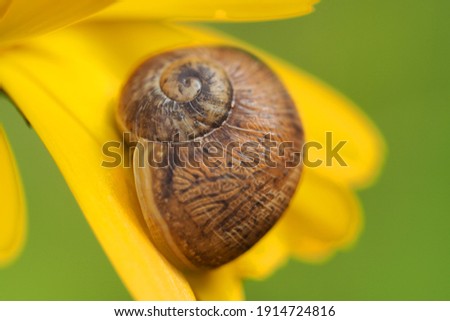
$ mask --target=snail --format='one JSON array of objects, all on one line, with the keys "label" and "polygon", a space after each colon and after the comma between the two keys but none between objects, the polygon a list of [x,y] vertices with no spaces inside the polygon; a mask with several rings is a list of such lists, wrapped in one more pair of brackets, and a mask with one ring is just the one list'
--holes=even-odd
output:
[{"label": "snail", "polygon": [[[180,48],[157,54],[145,61],[137,68],[123,87],[116,114],[120,131],[130,133],[132,138],[146,148],[134,148],[133,167],[137,194],[152,242],[169,261],[180,269],[201,270],[216,268],[233,260],[248,250],[270,230],[286,209],[299,181],[302,166],[286,166],[294,159],[298,159],[304,140],[303,128],[292,99],[277,76],[265,63],[244,50],[226,46]],[[280,148],[266,147],[270,144],[284,147]]]}]

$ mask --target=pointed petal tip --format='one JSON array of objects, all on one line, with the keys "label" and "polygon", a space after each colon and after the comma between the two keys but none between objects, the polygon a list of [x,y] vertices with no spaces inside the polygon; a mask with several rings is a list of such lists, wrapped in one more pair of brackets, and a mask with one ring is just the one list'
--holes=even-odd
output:
[{"label": "pointed petal tip", "polygon": [[5,266],[13,262],[18,256],[23,248],[26,237],[26,209],[24,193],[19,173],[15,161],[14,157],[5,133],[2,126],[0,126],[0,175],[2,182],[0,186],[0,266]]}]

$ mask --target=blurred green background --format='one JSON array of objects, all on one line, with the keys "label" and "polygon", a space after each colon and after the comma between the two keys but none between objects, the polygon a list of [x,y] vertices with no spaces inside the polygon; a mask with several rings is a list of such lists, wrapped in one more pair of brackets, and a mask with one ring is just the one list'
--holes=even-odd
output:
[{"label": "blurred green background", "polygon": [[[450,197],[449,193],[450,81],[450,1],[442,0],[389,1],[369,0],[323,0],[313,15],[285,21],[244,24],[215,24],[214,27],[240,38],[296,65],[326,81],[358,103],[380,128],[388,143],[389,153],[383,173],[376,185],[359,193],[365,209],[366,226],[359,241],[352,250],[337,255],[325,264],[313,265],[293,261],[263,282],[245,282],[248,299],[273,300],[450,300]],[[0,97],[0,121],[5,127],[18,160],[26,190],[29,212],[29,232],[26,247],[21,257],[12,265],[0,270],[0,300],[125,300],[130,298],[96,241],[58,170],[41,142],[6,98]]]}]

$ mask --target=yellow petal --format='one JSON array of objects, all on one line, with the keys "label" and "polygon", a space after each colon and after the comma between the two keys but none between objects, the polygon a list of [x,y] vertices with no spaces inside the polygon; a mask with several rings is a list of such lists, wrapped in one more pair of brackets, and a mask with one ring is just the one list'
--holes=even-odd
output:
[{"label": "yellow petal", "polygon": [[319,175],[313,170],[305,169],[299,188],[293,198],[289,207],[280,223],[282,231],[293,253],[302,259],[313,261],[323,260],[336,250],[348,247],[357,239],[362,227],[362,217],[359,203],[353,192],[346,187]]},{"label": "yellow petal", "polygon": [[0,266],[10,263],[19,253],[23,246],[26,232],[25,203],[21,181],[16,167],[15,160],[2,127],[0,125],[0,175],[1,179],[0,190]]},{"label": "yellow petal", "polygon": [[277,223],[277,225],[268,233],[252,248],[247,252],[227,265],[230,268],[234,268],[237,274],[243,278],[249,278],[261,280],[268,277],[272,273],[287,262],[289,255],[290,248],[282,234],[284,232],[281,225]]},{"label": "yellow petal", "polygon": [[[6,92],[11,95],[43,141],[61,170],[94,232],[127,287],[136,299],[154,300],[165,299],[194,299],[193,293],[183,275],[171,266],[152,245],[146,234],[145,224],[142,220],[130,169],[102,167],[102,145],[109,141],[121,141],[115,130],[112,113],[113,99],[118,90],[118,82],[108,69],[100,68],[96,48],[86,48],[87,44],[77,37],[64,34],[59,44],[42,51],[23,48],[0,59],[0,78]],[[65,50],[76,52],[78,56],[65,57]]]},{"label": "yellow petal", "polygon": [[216,301],[223,300],[244,300],[244,293],[241,281],[239,277],[234,270],[229,268],[228,266],[225,266],[208,272],[194,273],[187,274],[187,277],[194,290],[197,299],[202,300],[212,300]]},{"label": "yellow petal", "polygon": [[[274,65],[274,69],[278,71],[289,89],[292,96],[296,102],[304,125],[307,143],[315,142],[320,143],[321,149],[314,147],[308,148],[307,158],[312,165],[305,164],[324,175],[343,183],[347,183],[357,187],[369,186],[378,176],[384,160],[385,146],[382,136],[373,123],[349,100],[322,82],[307,74],[280,62]],[[334,148],[339,151],[340,160],[327,158],[327,153],[331,156]],[[312,164],[318,161],[322,164],[317,166]],[[342,148],[338,149],[341,143]]]},{"label": "yellow petal", "polygon": [[111,4],[115,0],[98,0],[94,1],[88,0],[67,1],[59,0],[0,0],[0,43],[17,40],[24,37],[32,36],[41,34],[69,25],[89,16]]},{"label": "yellow petal", "polygon": [[145,0],[126,0],[120,1],[98,14],[96,18],[113,19],[149,19],[202,20],[227,21],[245,21],[266,20],[288,18],[309,13],[313,10],[313,5],[319,0],[218,0],[214,1],[208,0],[193,0],[189,1],[181,0],[151,1]]}]

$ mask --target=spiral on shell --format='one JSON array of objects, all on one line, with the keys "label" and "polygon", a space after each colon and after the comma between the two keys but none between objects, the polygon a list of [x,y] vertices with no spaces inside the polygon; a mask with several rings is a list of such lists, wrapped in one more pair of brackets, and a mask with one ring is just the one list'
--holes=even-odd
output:
[{"label": "spiral on shell", "polygon": [[[137,68],[123,88],[117,114],[118,124],[122,131],[131,133],[136,140],[146,143],[144,159],[168,158],[167,166],[151,166],[149,161],[142,166],[138,147],[134,154],[134,170],[136,189],[145,220],[150,230],[150,237],[158,249],[176,266],[186,269],[208,269],[220,266],[243,254],[267,233],[286,209],[298,183],[301,172],[301,166],[286,166],[290,159],[299,157],[304,138],[303,129],[294,104],[283,84],[269,67],[248,52],[232,47],[196,47],[173,50],[156,55],[148,59]],[[214,161],[184,162],[182,167],[176,160],[189,160],[193,150],[204,156],[211,156],[210,147],[214,147]],[[277,144],[291,142],[291,148],[284,150],[266,148],[264,143],[268,136]],[[181,144],[185,148],[170,148]],[[247,152],[237,147],[246,146]],[[254,155],[248,152],[252,147]],[[261,160],[271,159],[270,163]]]}]

